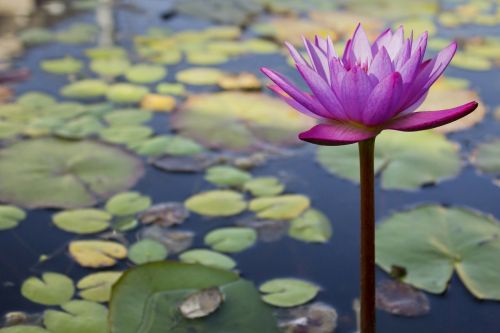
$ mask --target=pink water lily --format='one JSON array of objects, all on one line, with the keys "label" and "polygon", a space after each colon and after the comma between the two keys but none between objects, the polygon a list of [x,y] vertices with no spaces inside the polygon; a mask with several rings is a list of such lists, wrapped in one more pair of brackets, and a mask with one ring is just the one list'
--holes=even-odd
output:
[{"label": "pink water lily", "polygon": [[300,133],[299,138],[305,141],[323,145],[341,145],[354,143],[375,137],[383,130],[415,131],[428,129],[443,125],[465,116],[474,110],[478,104],[474,101],[446,110],[415,112],[424,100],[430,87],[441,75],[450,62],[456,51],[458,45],[454,42],[430,59],[424,60],[427,43],[427,33],[423,33],[415,42],[412,37],[405,39],[403,27],[394,32],[387,28],[371,45],[361,25],[358,25],[352,38],[347,42],[343,56],[338,56],[330,38],[324,39],[316,37],[314,41],[304,39],[305,47],[309,59],[305,59],[290,43],[286,44],[296,64],[297,69],[310,89],[311,93],[303,91],[282,75],[268,68],[260,69],[275,83],[269,87],[290,105],[302,113],[319,119],[320,123],[307,131]]}]

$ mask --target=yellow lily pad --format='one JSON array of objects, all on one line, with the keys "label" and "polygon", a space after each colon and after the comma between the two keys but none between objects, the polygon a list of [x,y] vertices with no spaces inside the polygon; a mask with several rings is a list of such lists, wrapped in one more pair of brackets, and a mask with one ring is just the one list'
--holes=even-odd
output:
[{"label": "yellow lily pad", "polygon": [[257,214],[257,217],[264,219],[279,220],[288,220],[293,219],[299,216],[310,206],[310,202],[309,198],[303,195],[281,195],[283,196],[257,198],[252,200],[249,205],[249,209]]},{"label": "yellow lily pad", "polygon": [[223,77],[225,73],[220,70],[215,68],[201,67],[191,68],[180,71],[176,74],[177,81],[187,84],[194,85],[211,85],[216,84]]},{"label": "yellow lily pad", "polygon": [[116,264],[117,260],[126,258],[127,254],[127,249],[120,243],[110,241],[90,240],[82,240],[78,241],[72,241],[69,245],[69,252],[71,255],[81,266],[95,268],[112,266]]},{"label": "yellow lily pad", "polygon": [[168,112],[172,111],[176,106],[176,101],[174,97],[154,94],[148,94],[142,99],[141,104],[141,109],[153,111]]}]

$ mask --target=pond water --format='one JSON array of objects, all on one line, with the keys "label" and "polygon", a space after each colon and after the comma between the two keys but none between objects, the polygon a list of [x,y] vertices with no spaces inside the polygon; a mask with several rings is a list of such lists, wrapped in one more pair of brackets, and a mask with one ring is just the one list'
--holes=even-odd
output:
[{"label": "pond water", "polygon": [[[332,175],[316,162],[316,147],[311,145],[281,148],[263,164],[250,170],[253,176],[276,176],[284,182],[288,193],[304,194],[311,199],[312,206],[330,218],[334,234],[325,244],[312,244],[285,237],[275,242],[260,242],[247,250],[230,255],[237,263],[242,276],[258,285],[273,278],[292,277],[308,280],[322,287],[316,300],[332,305],[339,314],[337,333],[355,332],[356,324],[352,303],[358,294],[358,258],[359,240],[358,187],[355,183]],[[499,190],[490,176],[479,173],[475,167],[466,161],[478,144],[496,138],[500,132],[500,123],[495,119],[493,110],[500,102],[498,92],[500,81],[498,68],[479,71],[450,66],[446,72],[447,76],[467,79],[471,88],[479,93],[480,98],[489,111],[479,123],[462,131],[447,134],[447,138],[461,146],[460,155],[464,164],[458,176],[412,191],[383,189],[378,178],[376,194],[377,221],[382,221],[393,213],[427,203],[469,207],[500,218]],[[67,250],[70,241],[83,238],[96,239],[96,235],[80,236],[66,232],[54,226],[51,216],[59,210],[49,209],[27,209],[27,217],[16,228],[0,232],[0,315],[14,310],[38,314],[47,308],[23,297],[20,293],[20,286],[25,279],[49,271],[66,274],[76,281],[96,270],[82,267],[71,258]],[[400,317],[378,310],[378,332],[412,332],[500,333],[500,306],[498,302],[476,300],[455,273],[445,294],[437,295],[428,293],[431,309],[427,315],[414,318]],[[132,36],[145,35],[152,26],[174,30],[203,29],[214,24],[202,18],[181,14],[162,19],[171,4],[167,1],[143,0],[118,5],[113,10],[117,44],[132,52]],[[41,61],[66,55],[87,61],[84,52],[93,43],[71,44],[53,42],[27,48],[22,55],[14,60],[14,67],[31,69],[31,78],[12,86],[16,96],[32,91],[44,92],[62,100],[59,90],[69,82],[67,76],[49,74],[39,67]],[[204,180],[204,172],[186,173],[164,172],[147,163],[148,159],[141,157],[145,164],[145,174],[132,189],[151,197],[154,203],[169,202],[182,202],[191,196],[202,191],[214,189],[214,186]],[[287,63],[283,51],[267,54],[244,54],[221,64],[211,66],[235,73],[246,71],[254,74],[264,81],[258,69],[264,65],[298,78]],[[193,248],[205,247],[202,238],[213,229],[233,225],[240,217],[208,218],[193,213],[180,229],[195,231]],[[498,25],[490,27],[468,24],[453,29],[439,25],[438,37],[499,35]],[[95,10],[86,10],[61,19],[49,27],[54,31],[65,31],[74,24],[83,22],[95,24]],[[170,113],[157,112],[147,124],[158,134],[171,133]],[[176,82],[175,73],[186,68],[195,67],[184,60],[168,66],[168,73],[163,82]],[[188,87],[191,94],[219,91],[215,85]],[[112,270],[124,270],[132,264],[122,259]],[[137,229],[124,234],[130,243],[135,242]],[[377,268],[378,281],[389,279],[389,275]],[[265,21],[278,14],[260,14],[258,21]],[[251,28],[242,31],[245,38],[257,35]],[[81,76],[96,77],[89,70],[85,69]],[[41,255],[49,256],[47,260],[40,260]],[[138,62],[138,57],[132,54],[131,58]],[[178,104],[182,103],[182,98],[177,98]]]}]

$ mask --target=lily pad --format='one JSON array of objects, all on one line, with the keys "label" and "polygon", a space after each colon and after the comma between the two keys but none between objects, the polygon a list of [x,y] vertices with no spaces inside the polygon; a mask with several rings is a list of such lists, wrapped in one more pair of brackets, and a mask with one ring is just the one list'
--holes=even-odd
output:
[{"label": "lily pad", "polygon": [[71,210],[58,213],[53,216],[53,223],[59,228],[66,231],[79,234],[90,234],[100,232],[108,228],[112,217],[108,212],[96,209],[80,209],[76,210]]},{"label": "lily pad", "polygon": [[470,292],[479,299],[500,300],[500,287],[498,283],[500,279],[500,224],[491,217],[477,212],[462,208],[446,208],[435,205],[425,205],[408,211],[394,214],[377,227],[376,238],[376,263],[389,273],[394,267],[403,268],[407,275],[402,276],[402,281],[415,287],[433,293],[443,293],[446,289],[454,271],[456,271],[461,280]]},{"label": "lily pad", "polygon": [[112,287],[121,276],[123,272],[107,271],[90,274],[84,277],[77,282],[77,288],[80,289],[79,293],[80,297],[86,300],[96,302],[105,302],[109,301],[111,295],[111,291]]},{"label": "lily pad", "polygon": [[98,59],[91,61],[90,65],[90,69],[94,72],[101,76],[106,77],[113,78],[120,75],[124,74],[129,68],[130,64],[128,60],[123,58],[111,58],[109,59]]},{"label": "lily pad", "polygon": [[153,161],[153,165],[159,169],[165,171],[169,172],[190,173],[194,173],[202,171],[211,166],[216,164],[220,162],[220,156],[216,154],[207,152],[196,154],[192,154],[185,156],[164,156]]},{"label": "lily pad", "polygon": [[273,196],[281,194],[284,190],[284,185],[277,178],[273,177],[258,177],[245,182],[244,187],[243,185],[244,190],[248,191],[254,196],[258,197],[262,197]]},{"label": "lily pad", "polygon": [[259,290],[266,295],[262,296],[263,301],[269,304],[280,307],[292,307],[304,304],[310,301],[316,296],[320,289],[318,286],[306,281],[290,278],[282,278],[278,279],[274,279],[266,282],[260,286]]},{"label": "lily pad", "polygon": [[127,56],[127,52],[124,48],[118,47],[97,47],[95,48],[89,48],[85,50],[85,53],[89,58],[93,60],[99,59],[115,59],[124,58]]},{"label": "lily pad", "polygon": [[167,228],[163,228],[157,225],[156,225],[143,229],[139,234],[139,239],[150,239],[158,242],[162,244],[167,248],[168,252],[172,254],[176,254],[186,250],[192,245],[195,234],[191,231],[174,230],[170,230]]},{"label": "lily pad", "polygon": [[189,198],[185,203],[186,208],[198,214],[208,216],[230,216],[239,214],[246,209],[247,205],[242,195],[238,192],[227,190],[215,190],[199,193]]},{"label": "lily pad", "polygon": [[186,89],[184,85],[180,83],[161,83],[156,86],[156,90],[159,94],[170,95],[174,95],[181,96],[185,94],[186,93]]},{"label": "lily pad", "polygon": [[251,18],[259,13],[262,9],[260,2],[255,0],[213,0],[208,2],[201,0],[187,0],[180,2],[178,2],[174,9],[180,13],[190,15],[219,23],[228,24],[243,25],[249,22]]},{"label": "lily pad", "polygon": [[225,74],[224,72],[218,69],[214,68],[196,67],[198,68],[191,68],[180,71],[176,74],[176,80],[183,83],[193,85],[212,85],[216,84]]},{"label": "lily pad", "polygon": [[72,74],[80,72],[83,66],[83,62],[72,57],[66,56],[67,57],[56,59],[49,59],[41,61],[40,65],[43,70],[55,74],[64,75],[68,74]]},{"label": "lily pad", "polygon": [[[454,177],[459,173],[462,165],[457,145],[449,141],[441,134],[431,131],[405,133],[394,131],[384,131],[377,137],[375,155],[375,172],[382,177],[381,183],[383,189],[416,190],[427,184],[434,184],[446,179]],[[328,171],[335,175],[359,183],[359,172],[358,149],[356,144],[336,147],[319,147],[317,153],[317,158],[320,164]]]},{"label": "lily pad", "polygon": [[167,75],[167,71],[165,67],[156,65],[144,64],[138,64],[129,68],[125,74],[126,79],[131,82],[136,83],[143,84],[156,82],[161,80]]},{"label": "lily pad", "polygon": [[229,166],[215,166],[210,168],[206,170],[205,180],[216,185],[221,186],[238,186],[243,184],[251,179],[253,177],[249,173],[233,167]]},{"label": "lily pad", "polygon": [[194,141],[190,139],[172,135],[161,135],[149,139],[136,144],[131,147],[140,155],[151,156],[155,156],[168,155],[175,156],[194,155],[203,152],[204,148]]},{"label": "lily pad", "polygon": [[121,103],[126,104],[137,103],[141,101],[144,96],[149,92],[148,88],[143,86],[131,84],[123,83],[118,83],[109,87],[106,95],[108,100],[114,103]]},{"label": "lily pad", "polygon": [[174,202],[168,202],[166,203],[157,204],[145,210],[141,213],[139,217],[140,221],[144,224],[154,224],[159,225],[163,227],[169,227],[169,226],[182,224],[189,216],[189,212],[182,203]]},{"label": "lily pad", "polygon": [[26,213],[21,209],[17,207],[9,205],[0,205],[0,231],[10,229],[17,227],[20,222],[26,218]]},{"label": "lily pad", "polygon": [[115,265],[118,259],[124,259],[127,255],[127,249],[120,243],[110,241],[92,240],[81,240],[79,241],[72,241],[69,245],[69,252],[74,259],[83,267],[93,267],[91,268],[107,267]]},{"label": "lily pad", "polygon": [[124,192],[116,195],[109,199],[106,204],[106,210],[112,214],[118,216],[126,216],[135,214],[145,210],[151,206],[151,199],[147,196],[141,194],[137,192]]},{"label": "lily pad", "polygon": [[57,103],[55,99],[51,96],[45,93],[35,91],[31,91],[23,94],[17,100],[17,104],[27,108],[38,109],[55,105]]},{"label": "lily pad", "polygon": [[[250,333],[260,332],[275,333],[279,332],[271,310],[260,301],[258,293],[250,282],[243,280],[238,280],[238,276],[231,272],[199,265],[171,262],[161,262],[148,264],[134,268],[126,272],[113,289],[113,294],[110,304],[110,323],[111,333],[132,333],[146,329],[152,332],[160,332],[166,329],[172,333],[187,333],[193,330],[200,332],[227,332]],[[188,297],[197,291],[218,286],[224,297],[224,301],[216,312],[200,320],[183,318],[177,306]]]},{"label": "lily pad", "polygon": [[139,125],[148,121],[152,118],[153,114],[145,110],[135,109],[124,109],[122,110],[118,110],[105,114],[104,118],[109,125],[114,126],[120,126]]},{"label": "lily pad", "polygon": [[134,263],[139,265],[145,263],[164,260],[167,256],[168,252],[164,245],[154,240],[144,239],[133,244],[129,249],[128,258]]},{"label": "lily pad", "polygon": [[109,87],[106,82],[100,80],[94,79],[86,79],[84,80],[80,80],[65,86],[60,90],[61,95],[65,97],[79,99],[90,99],[99,97],[104,96],[107,92]]},{"label": "lily pad", "polygon": [[428,298],[423,292],[419,291],[408,285],[397,281],[385,280],[377,285],[376,296],[376,302],[377,308],[395,315],[410,317],[421,316],[430,312],[430,303]]},{"label": "lily pad", "polygon": [[102,139],[108,142],[129,145],[135,144],[139,141],[145,140],[153,134],[152,128],[142,125],[128,125],[126,126],[114,126],[103,129],[99,134]]},{"label": "lily pad", "polygon": [[236,75],[226,75],[219,79],[218,84],[222,89],[227,90],[258,90],[262,88],[262,84],[255,74],[244,72]]},{"label": "lily pad", "polygon": [[103,124],[94,116],[83,116],[70,121],[55,129],[54,132],[58,137],[70,139],[82,139],[89,136],[97,133],[104,128]]},{"label": "lily pad", "polygon": [[193,249],[182,253],[178,258],[183,262],[195,264],[199,264],[211,267],[223,269],[230,270],[236,267],[236,263],[233,259],[226,255],[213,251],[205,249]]},{"label": "lily pad", "polygon": [[95,333],[107,333],[107,316],[108,312],[105,306],[97,303],[81,300],[74,300],[61,306],[64,311],[46,310],[44,314],[44,325],[53,333],[86,333],[90,332]]},{"label": "lily pad", "polygon": [[176,99],[170,96],[161,95],[155,94],[148,94],[141,100],[141,109],[160,112],[169,112],[173,110],[176,106]]},{"label": "lily pad", "polygon": [[472,163],[482,172],[488,174],[494,175],[496,178],[495,182],[497,185],[499,184],[498,179],[500,176],[500,139],[495,139],[489,142],[483,143],[478,145],[472,155],[471,158]]},{"label": "lily pad", "polygon": [[24,281],[21,287],[21,294],[32,302],[45,305],[59,305],[67,302],[72,298],[75,290],[73,282],[70,278],[63,274],[47,272],[47,273],[42,274],[42,279],[35,277],[31,277]]},{"label": "lily pad", "polygon": [[224,63],[228,61],[229,59],[225,54],[212,51],[203,50],[201,51],[195,50],[197,51],[191,51],[186,53],[186,60],[189,64],[198,65],[215,65]]},{"label": "lily pad", "polygon": [[0,329],[0,333],[52,333],[38,326],[24,325],[17,325],[15,326],[3,328]]},{"label": "lily pad", "polygon": [[254,245],[257,239],[257,234],[255,230],[250,228],[236,227],[229,227],[213,230],[207,234],[204,239],[205,244],[209,246],[216,251],[232,253],[240,252]]},{"label": "lily pad", "polygon": [[296,134],[315,122],[300,114],[284,103],[267,95],[259,93],[227,92],[220,93],[196,95],[188,98],[186,102],[179,111],[173,114],[172,125],[183,135],[194,139],[205,146],[211,148],[223,148],[240,151],[260,149],[270,145],[294,145],[299,144]]},{"label": "lily pad", "polygon": [[130,187],[142,176],[143,168],[141,161],[125,152],[113,147],[90,141],[67,141],[49,138],[23,141],[0,150],[0,200],[24,207],[33,208],[44,207],[73,208],[92,205],[114,194]]},{"label": "lily pad", "polygon": [[310,206],[310,201],[308,197],[301,195],[281,195],[283,196],[257,198],[252,200],[249,205],[249,209],[257,214],[257,217],[265,219],[280,220],[289,220],[298,217]]},{"label": "lily pad", "polygon": [[293,238],[308,242],[312,242],[325,243],[332,237],[332,229],[330,221],[324,214],[317,210],[313,209],[309,209],[301,216],[292,220],[290,223],[289,235]]}]

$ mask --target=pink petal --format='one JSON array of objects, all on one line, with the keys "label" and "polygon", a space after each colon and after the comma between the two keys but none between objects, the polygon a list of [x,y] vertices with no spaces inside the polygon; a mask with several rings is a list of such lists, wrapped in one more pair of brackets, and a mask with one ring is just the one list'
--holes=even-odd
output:
[{"label": "pink petal", "polygon": [[466,116],[477,108],[478,103],[474,101],[451,109],[435,111],[416,112],[397,118],[384,128],[386,129],[390,129],[402,131],[416,131],[429,129],[444,125]]},{"label": "pink petal", "polygon": [[397,72],[395,72],[388,76],[378,84],[375,87],[368,98],[363,115],[362,124],[369,126],[375,126],[385,122],[393,117],[397,110],[395,107],[400,98],[402,87],[402,82],[401,75]]},{"label": "pink petal", "polygon": [[358,24],[353,36],[352,41],[351,51],[352,51],[357,62],[359,64],[367,65],[372,61],[373,57],[371,46],[364,30],[361,24]]},{"label": "pink petal", "polygon": [[432,61],[433,64],[432,71],[426,84],[424,88],[429,88],[441,75],[447,67],[451,61],[457,49],[457,42],[452,42],[449,46],[439,52],[436,56]]},{"label": "pink petal", "polygon": [[301,52],[298,52],[294,46],[288,42],[285,42],[285,45],[288,49],[291,56],[294,60],[296,64],[299,64],[311,66],[309,64],[300,53]]},{"label": "pink petal", "polygon": [[340,99],[341,93],[341,85],[344,77],[347,72],[343,65],[341,63],[340,59],[336,58],[331,58],[329,64],[331,76],[331,86],[338,99]]},{"label": "pink petal", "polygon": [[[352,54],[351,49],[352,45],[352,41],[350,38],[346,43],[344,51],[342,58],[342,62],[346,70],[350,70],[350,69],[355,63],[355,59],[352,59]],[[351,64],[351,60],[353,61]]]},{"label": "pink petal", "polygon": [[278,73],[266,68],[261,68],[261,71],[267,76],[278,86],[287,94],[305,108],[314,113],[322,117],[328,118],[329,114],[320,103],[307,94],[298,89],[295,85],[285,78]]},{"label": "pink petal", "polygon": [[309,130],[299,134],[299,138],[304,141],[320,145],[334,146],[350,144],[368,139],[376,136],[380,132],[370,130],[340,122],[331,122],[323,124],[318,124]]},{"label": "pink petal", "polygon": [[329,36],[325,39],[322,38],[316,35],[315,38],[315,44],[327,57],[329,59],[332,57],[338,57],[335,51],[334,45],[332,40],[330,36]]},{"label": "pink petal", "polygon": [[422,50],[418,49],[417,50],[414,54],[413,53],[407,62],[401,67],[399,71],[401,75],[403,83],[404,84],[406,85],[410,84],[414,80],[417,73],[417,69],[419,68],[421,56],[421,51]]},{"label": "pink petal", "polygon": [[394,71],[394,67],[385,47],[382,46],[380,50],[376,54],[369,68],[368,73],[369,74],[373,75],[380,81],[386,77]]},{"label": "pink petal", "polygon": [[386,47],[389,54],[392,60],[393,59],[394,60],[399,51],[403,46],[404,40],[404,31],[402,26],[400,26],[396,32],[392,35],[391,40],[387,43]]},{"label": "pink petal", "polygon": [[313,70],[306,66],[301,65],[297,65],[297,68],[306,82],[310,88],[313,94],[319,102],[323,105],[326,110],[330,112],[332,118],[339,120],[347,120],[344,109],[342,105],[332,90],[330,85],[317,73]]},{"label": "pink petal", "polygon": [[400,70],[406,63],[410,57],[411,55],[411,40],[407,39],[404,43],[403,45],[396,56],[394,63],[396,70],[400,71]]},{"label": "pink petal", "polygon": [[372,46],[372,51],[374,55],[378,50],[379,52],[382,47],[387,47],[388,44],[392,37],[392,32],[390,28],[388,28],[378,36]]},{"label": "pink petal", "polygon": [[427,46],[428,34],[426,30],[425,32],[420,35],[417,41],[413,44],[412,49],[412,54],[416,52],[419,48],[421,51],[421,57],[420,62],[422,62],[425,52]]},{"label": "pink petal", "polygon": [[347,115],[352,120],[358,122],[362,122],[362,116],[367,99],[373,89],[372,84],[367,74],[361,68],[354,67],[349,71],[348,71],[344,77],[341,87],[341,100]]},{"label": "pink petal", "polygon": [[330,82],[330,73],[328,65],[328,60],[325,54],[317,47],[308,40],[304,38],[304,42],[307,51],[312,62],[313,69],[326,81]]}]

